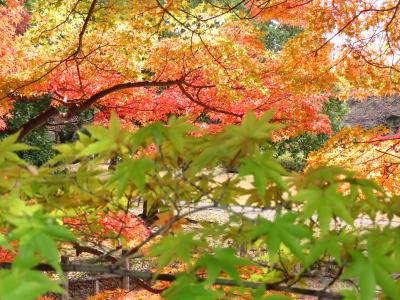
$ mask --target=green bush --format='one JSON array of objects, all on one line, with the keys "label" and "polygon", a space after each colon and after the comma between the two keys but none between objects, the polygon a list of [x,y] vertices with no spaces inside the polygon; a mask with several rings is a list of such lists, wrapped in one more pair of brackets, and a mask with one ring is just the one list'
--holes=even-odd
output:
[{"label": "green bush", "polygon": [[[54,156],[55,152],[52,148],[54,142],[54,138],[46,128],[42,127],[33,131],[21,141],[31,146],[36,147],[39,151],[28,150],[19,152],[18,154],[21,158],[34,165],[40,166]],[[48,97],[43,97],[43,99],[28,101],[24,99],[19,99],[15,100],[11,113],[11,117],[6,118],[7,131],[3,132],[0,132],[0,138],[7,136],[18,130],[23,125],[41,112],[49,107],[50,101]]]}]

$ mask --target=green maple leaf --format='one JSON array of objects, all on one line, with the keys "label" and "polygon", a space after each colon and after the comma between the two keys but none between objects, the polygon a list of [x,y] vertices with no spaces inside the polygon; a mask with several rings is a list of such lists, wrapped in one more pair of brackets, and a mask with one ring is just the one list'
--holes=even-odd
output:
[{"label": "green maple leaf", "polygon": [[133,182],[139,190],[143,192],[145,187],[146,179],[146,172],[152,169],[154,165],[153,162],[148,159],[144,158],[138,159],[127,159],[122,162],[118,164],[115,171],[109,180],[108,184],[117,184],[118,188],[118,195],[122,196],[124,192],[126,187],[130,183],[128,182]]},{"label": "green maple leaf", "polygon": [[19,133],[8,136],[0,141],[0,165],[1,165],[6,161],[10,162],[11,163],[22,164],[22,165],[26,164],[26,162],[19,158],[17,154],[15,152],[19,151],[36,149],[37,148],[31,146],[20,143],[17,143]]},{"label": "green maple leaf", "polygon": [[358,196],[361,200],[357,202],[357,206],[360,212],[365,213],[373,219],[376,217],[376,214],[383,210],[385,210],[385,206],[380,202],[378,198],[378,194],[385,195],[385,191],[378,185],[371,180],[363,179],[358,179],[352,178],[347,181],[352,185],[350,186],[351,196],[356,200]]},{"label": "green maple leaf", "polygon": [[191,124],[189,124],[185,118],[178,119],[173,117],[169,119],[168,126],[165,131],[165,135],[167,138],[178,152],[182,152],[184,149],[185,143],[189,141],[190,139],[188,136],[189,133],[199,130]]},{"label": "green maple leaf", "polygon": [[[264,144],[271,139],[271,133],[276,129],[282,127],[278,125],[268,123],[272,117],[273,111],[266,112],[261,118],[257,119],[256,115],[252,111],[248,111],[244,117],[241,125],[235,125],[225,126],[223,131],[215,135],[204,137],[203,141],[199,147],[200,153],[194,160],[191,166],[191,170],[195,173],[205,166],[215,162],[227,161],[232,163],[241,156],[245,156],[253,154],[259,150],[260,144]],[[266,175],[268,180],[276,176],[274,172],[279,167],[276,163],[272,165],[271,159],[267,159],[267,171],[257,178]],[[274,178],[273,181],[279,181],[279,178]],[[262,180],[257,179],[261,186]],[[249,165],[249,170],[253,167]]]},{"label": "green maple leaf", "polygon": [[341,253],[343,249],[343,245],[352,243],[354,239],[352,235],[343,233],[339,235],[328,234],[324,236],[320,239],[319,239],[311,246],[309,254],[307,255],[305,267],[306,268],[310,266],[322,256],[326,254],[331,255],[340,265],[342,264]]},{"label": "green maple leaf", "polygon": [[226,126],[224,130],[218,137],[220,143],[224,143],[227,149],[234,149],[233,153],[237,153],[240,151],[245,154],[252,154],[259,146],[259,145],[271,140],[271,135],[273,131],[282,127],[283,126],[269,123],[273,115],[273,111],[266,112],[261,118],[257,119],[257,118],[253,111],[248,111],[245,115],[240,125],[234,125]]},{"label": "green maple leaf", "polygon": [[331,184],[326,190],[320,189],[308,189],[299,191],[292,199],[299,202],[304,202],[303,212],[305,218],[311,217],[315,212],[318,216],[318,220],[322,234],[327,234],[329,230],[329,226],[331,221],[334,217],[338,217],[350,225],[353,225],[353,220],[349,211],[348,204],[353,200],[349,197],[344,196],[337,192],[338,186],[337,184]]},{"label": "green maple leaf", "polygon": [[342,277],[344,279],[350,279],[355,277],[359,278],[360,296],[361,300],[370,300],[375,299],[376,285],[378,284],[382,289],[385,294],[393,299],[397,299],[400,292],[400,290],[395,281],[392,279],[391,274],[400,272],[400,262],[392,258],[389,254],[387,245],[383,244],[377,244],[369,241],[368,246],[368,257],[359,252],[354,252],[352,255],[352,259]]},{"label": "green maple leaf", "polygon": [[265,152],[265,153],[257,155],[253,158],[249,158],[243,159],[242,164],[239,170],[239,175],[241,176],[252,175],[254,179],[253,184],[261,198],[264,199],[266,191],[266,185],[268,182],[272,182],[282,189],[287,191],[287,186],[282,177],[282,175],[287,175],[287,173],[280,164],[272,160],[272,156],[270,152]]},{"label": "green maple leaf", "polygon": [[296,224],[297,215],[292,213],[285,214],[277,214],[274,221],[270,221],[263,219],[258,219],[258,224],[254,229],[250,231],[249,236],[250,239],[261,238],[265,241],[268,247],[269,253],[273,258],[278,254],[281,244],[285,245],[298,259],[303,260],[305,259],[302,243],[302,239],[308,238],[312,237],[310,231],[304,226],[300,224]]},{"label": "green maple leaf", "polygon": [[14,300],[18,299],[25,300],[33,300],[47,292],[51,292],[62,293],[63,291],[57,282],[51,279],[40,271],[28,270],[13,269],[12,271],[0,271],[0,291],[1,299],[6,300]]},{"label": "green maple leaf", "polygon": [[180,258],[190,266],[192,253],[195,247],[197,247],[200,243],[200,241],[194,239],[193,234],[177,234],[179,235],[165,237],[156,245],[151,249],[150,254],[153,256],[159,256],[158,261],[158,268],[159,270],[167,265],[175,259]]},{"label": "green maple leaf", "polygon": [[127,140],[129,136],[128,132],[122,130],[118,119],[113,112],[110,119],[109,127],[105,128],[98,126],[87,126],[85,127],[89,132],[92,138],[96,140],[96,141],[89,144],[84,149],[80,151],[79,156],[86,156],[106,152],[110,152],[116,150],[121,144]]},{"label": "green maple leaf", "polygon": [[232,249],[226,249],[218,248],[213,255],[209,254],[204,255],[197,261],[196,266],[197,269],[204,267],[207,269],[207,279],[205,283],[212,284],[221,272],[226,272],[233,280],[240,281],[240,274],[235,267],[240,266],[253,265],[253,263],[247,260],[237,257]]},{"label": "green maple leaf", "polygon": [[[141,128],[134,133],[131,138],[131,148],[133,152],[137,151],[137,149],[150,139],[153,142],[158,146],[161,144],[164,138],[165,128],[161,122],[155,122],[157,123],[153,123]],[[147,145],[151,143],[149,141]]]},{"label": "green maple leaf", "polygon": [[308,186],[327,182],[328,183],[334,183],[338,181],[338,176],[344,176],[348,179],[349,178],[353,178],[354,174],[354,173],[348,170],[335,166],[322,166],[318,168],[308,171],[304,179],[306,185]]},{"label": "green maple leaf", "polygon": [[13,267],[23,269],[32,268],[42,261],[46,261],[48,263],[60,274],[62,273],[60,265],[60,257],[57,245],[56,240],[69,241],[73,241],[74,239],[73,235],[65,228],[57,224],[53,224],[52,220],[45,216],[41,210],[36,210],[30,218],[16,218],[11,221],[16,227],[9,235],[10,241],[18,240],[18,254],[13,262]]}]

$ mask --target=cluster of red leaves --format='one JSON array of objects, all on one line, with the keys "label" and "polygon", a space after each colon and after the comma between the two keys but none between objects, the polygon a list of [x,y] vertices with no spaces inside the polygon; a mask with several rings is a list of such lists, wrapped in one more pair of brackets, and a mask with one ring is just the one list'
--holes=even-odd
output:
[{"label": "cluster of red leaves", "polygon": [[129,247],[134,247],[151,235],[151,230],[144,224],[143,220],[130,212],[126,213],[121,211],[117,212],[112,212],[110,211],[107,213],[102,212],[97,214],[95,219],[90,217],[86,214],[79,215],[73,218],[66,218],[63,220],[65,225],[67,225],[77,233],[89,237],[90,241],[100,244],[107,240],[120,238],[125,240]]},{"label": "cluster of red leaves", "polygon": [[[14,257],[16,256],[16,253],[10,251],[4,247],[0,246],[0,262],[12,262]],[[12,247],[15,249],[18,245],[17,241],[15,241],[11,243],[11,247]]]},{"label": "cluster of red leaves", "polygon": [[0,247],[0,262],[12,262],[12,261],[14,257],[16,255],[10,252],[6,249],[4,247]]}]

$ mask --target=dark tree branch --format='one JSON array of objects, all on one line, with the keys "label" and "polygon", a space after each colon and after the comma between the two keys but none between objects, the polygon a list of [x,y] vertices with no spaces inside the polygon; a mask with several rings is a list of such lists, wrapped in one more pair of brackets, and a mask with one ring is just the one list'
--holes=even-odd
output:
[{"label": "dark tree branch", "polygon": [[97,0],[93,0],[90,7],[87,15],[84,21],[84,23],[81,30],[79,34],[78,43],[78,44],[77,48],[72,56],[75,57],[78,55],[82,48],[83,42],[83,37],[87,29],[88,24],[92,15],[93,15],[94,9],[97,3]]},{"label": "dark tree branch", "polygon": [[51,106],[50,107],[38,115],[34,118],[30,120],[19,129],[19,138],[17,139],[21,140],[29,133],[33,130],[41,127],[47,123],[49,119],[58,115],[59,111],[55,107]]},{"label": "dark tree branch", "polygon": [[90,247],[86,246],[82,246],[76,243],[73,246],[76,252],[76,256],[80,256],[80,254],[85,253],[94,254],[92,255],[100,256],[104,257],[104,259],[110,262],[114,263],[118,261],[117,258],[116,258],[101,251],[97,249]]},{"label": "dark tree branch", "polygon": [[198,100],[194,97],[183,87],[183,83],[179,82],[177,84],[183,94],[193,102],[198,105],[205,108],[206,110],[220,113],[230,115],[235,117],[239,117],[239,118],[243,117],[243,114],[239,114],[232,112],[224,110],[218,108],[212,107],[203,102],[199,100]]},{"label": "dark tree branch", "polygon": [[36,129],[41,127],[47,123],[49,119],[57,116],[61,116],[62,121],[67,121],[81,113],[89,108],[102,98],[118,91],[126,89],[144,87],[169,87],[177,84],[183,95],[185,95],[189,100],[198,105],[205,108],[206,110],[220,113],[240,118],[244,115],[213,107],[206,104],[192,96],[183,86],[185,84],[184,79],[176,79],[178,80],[160,81],[128,82],[114,85],[99,92],[93,95],[85,101],[66,107],[68,108],[66,113],[61,114],[57,108],[51,107],[41,113],[21,127],[20,130],[19,140],[22,140],[27,134]]},{"label": "dark tree branch", "polygon": [[122,90],[131,88],[148,87],[168,87],[177,84],[181,82],[181,80],[170,80],[172,81],[152,82],[153,81],[133,82],[121,83],[105,89],[93,95],[88,99],[81,103],[70,106],[65,114],[61,115],[58,109],[54,107],[49,108],[32,119],[25,124],[19,129],[20,131],[19,140],[22,140],[27,134],[36,129],[46,124],[50,118],[53,118],[57,116],[62,116],[62,119],[66,121],[79,114],[89,108],[99,100],[104,97],[115,92]]}]

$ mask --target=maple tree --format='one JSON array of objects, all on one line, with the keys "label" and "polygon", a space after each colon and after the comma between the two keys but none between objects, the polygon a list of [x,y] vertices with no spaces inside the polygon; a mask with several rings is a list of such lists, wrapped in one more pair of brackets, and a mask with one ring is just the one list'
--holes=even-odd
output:
[{"label": "maple tree", "polygon": [[[1,87],[3,114],[9,109],[10,101],[4,98],[14,94],[29,96],[51,93],[54,105],[25,126],[22,135],[46,123],[49,117],[61,114],[66,120],[93,105],[99,108],[96,120],[102,124],[109,116],[110,110],[115,110],[128,126],[164,119],[170,114],[190,114],[193,122],[203,113],[222,124],[237,122],[246,110],[264,111],[271,108],[276,109],[276,119],[289,124],[281,135],[289,136],[306,131],[317,133],[329,131],[328,120],[320,114],[320,102],[338,86],[341,96],[398,92],[398,57],[396,53],[398,45],[397,22],[398,1],[304,1],[300,0],[274,1],[240,1],[236,3],[216,4],[209,2],[172,1],[164,3],[158,1],[110,3],[75,1],[49,4],[36,1],[32,2],[29,25],[26,30],[20,30],[22,21],[27,15],[20,2],[10,0],[2,10],[6,17],[1,26],[7,34],[2,55],[6,62],[2,67],[3,82]],[[300,27],[302,31],[287,43],[283,49],[277,53],[266,51],[258,38],[259,34],[256,27],[249,19],[275,21]],[[217,124],[202,124],[210,130],[218,130],[222,126]]]},{"label": "maple tree", "polygon": [[[287,122],[288,126],[281,132],[284,137],[307,131],[318,133],[329,132],[329,121],[320,112],[321,103],[327,97],[322,93],[332,86],[325,75],[312,89],[291,91],[285,86],[289,75],[280,71],[287,58],[266,50],[259,39],[260,33],[251,21],[236,20],[233,13],[221,13],[219,8],[203,3],[191,7],[191,3],[179,2],[161,4],[156,1],[124,3],[73,2],[52,4],[35,1],[32,5],[32,11],[28,28],[23,34],[14,38],[13,46],[20,54],[7,60],[14,68],[0,88],[4,103],[8,103],[5,97],[15,94],[31,97],[51,93],[53,101],[53,106],[23,127],[21,137],[31,130],[46,123],[49,117],[59,115],[64,110],[66,120],[93,105],[99,109],[96,118],[97,123],[104,123],[108,118],[111,110],[115,111],[128,126],[166,119],[169,114],[189,114],[193,122],[205,113],[215,122],[200,125],[212,131],[220,130],[222,124],[237,123],[248,108],[261,112],[272,108],[276,109],[275,120]],[[315,66],[328,63],[328,55],[323,55],[315,61]],[[201,16],[216,14],[216,18],[201,22]],[[77,13],[81,10],[87,11],[85,19]],[[190,9],[195,16],[190,16],[185,9]],[[309,67],[303,70],[305,74],[311,71]],[[123,11],[124,18],[119,17]]]},{"label": "maple tree", "polygon": [[[174,1],[163,3],[157,1],[122,3],[74,2],[50,4],[33,1],[29,25],[22,34],[15,36],[26,13],[19,2],[11,1],[3,12],[11,21],[1,23],[7,33],[4,57],[7,63],[2,66],[4,82],[1,89],[5,114],[10,103],[5,97],[15,94],[29,96],[51,93],[55,106],[44,112],[41,117],[26,125],[22,134],[44,124],[49,117],[58,115],[64,106],[66,120],[94,104],[102,111],[97,114],[97,122],[102,123],[109,117],[110,110],[115,110],[129,126],[164,119],[170,114],[190,114],[193,122],[205,111],[213,120],[223,124],[237,122],[247,109],[263,111],[276,108],[276,119],[288,123],[283,136],[289,136],[306,131],[317,133],[329,131],[328,121],[319,113],[321,101],[338,86],[342,96],[396,92],[398,78],[396,48],[398,38],[396,29],[398,2],[350,1],[292,1],[240,1],[234,4],[218,5],[206,2]],[[266,51],[258,38],[259,33],[248,17],[258,20],[274,20],[301,28],[301,32],[278,53]],[[202,124],[211,131],[222,127],[217,124]]]}]

